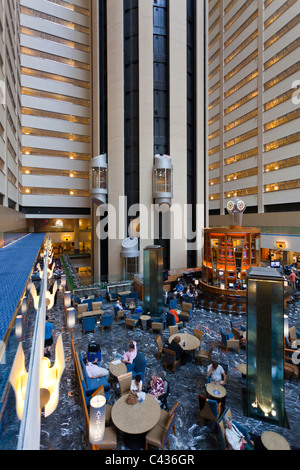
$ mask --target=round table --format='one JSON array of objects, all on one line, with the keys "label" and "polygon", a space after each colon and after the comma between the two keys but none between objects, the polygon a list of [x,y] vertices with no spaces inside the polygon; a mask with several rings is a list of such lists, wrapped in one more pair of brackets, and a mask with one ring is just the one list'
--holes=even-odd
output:
[{"label": "round table", "polygon": [[243,375],[247,375],[247,365],[244,363],[239,364],[237,366],[237,370]]},{"label": "round table", "polygon": [[291,450],[290,446],[286,439],[284,437],[279,434],[272,431],[265,431],[261,436],[261,440],[264,447],[268,450]]},{"label": "round table", "polygon": [[186,351],[192,351],[200,347],[200,340],[195,336],[190,334],[184,333],[178,333],[171,336],[170,335],[169,342],[170,344],[176,336],[179,336],[181,341],[185,341],[185,346],[181,345],[183,350]]},{"label": "round table", "polygon": [[113,363],[118,361],[116,360],[114,360],[109,363],[109,370],[112,375],[117,378],[119,376],[127,373],[127,368],[125,363],[121,362],[120,362],[116,364]]},{"label": "round table", "polygon": [[148,321],[151,317],[148,315],[142,315],[141,314],[140,319],[142,323],[143,329],[146,330],[147,328],[147,323]]},{"label": "round table", "polygon": [[133,405],[128,405],[126,402],[127,398],[127,394],[118,399],[112,407],[111,416],[113,423],[119,430],[123,432],[127,447],[134,448],[144,446],[145,442],[145,434],[155,426],[159,420],[161,413],[161,409],[157,400],[149,395],[146,394],[142,403],[139,402]]},{"label": "round table", "polygon": [[214,400],[220,401],[222,403],[221,406],[223,409],[225,406],[226,388],[219,384],[212,382],[210,382],[206,387],[206,391],[209,396]]}]

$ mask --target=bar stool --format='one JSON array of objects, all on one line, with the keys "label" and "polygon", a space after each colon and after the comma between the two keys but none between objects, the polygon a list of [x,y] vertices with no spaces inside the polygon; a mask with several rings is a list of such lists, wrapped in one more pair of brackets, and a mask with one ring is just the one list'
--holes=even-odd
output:
[{"label": "bar stool", "polygon": [[207,303],[208,303],[209,312],[211,313],[212,312],[212,308],[213,300],[212,299],[208,299]]},{"label": "bar stool", "polygon": [[203,307],[205,302],[205,298],[200,298],[199,301],[201,309],[201,311],[205,311],[205,309]]},{"label": "bar stool", "polygon": [[233,307],[233,303],[231,302],[227,302],[227,309],[230,317],[231,316],[232,316],[231,312]]},{"label": "bar stool", "polygon": [[241,318],[241,313],[243,306],[243,304],[241,303],[236,303],[236,306],[237,312]]},{"label": "bar stool", "polygon": [[218,302],[217,300],[217,308],[219,315],[221,312],[223,302],[219,300]]}]

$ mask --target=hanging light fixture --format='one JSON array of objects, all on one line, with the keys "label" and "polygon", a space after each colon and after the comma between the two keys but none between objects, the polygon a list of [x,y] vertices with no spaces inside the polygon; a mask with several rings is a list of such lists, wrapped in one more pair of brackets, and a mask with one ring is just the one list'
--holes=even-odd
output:
[{"label": "hanging light fixture", "polygon": [[97,395],[91,399],[90,404],[90,411],[89,434],[89,440],[91,444],[95,445],[99,445],[103,441],[105,432],[105,407],[106,401],[104,396]]}]

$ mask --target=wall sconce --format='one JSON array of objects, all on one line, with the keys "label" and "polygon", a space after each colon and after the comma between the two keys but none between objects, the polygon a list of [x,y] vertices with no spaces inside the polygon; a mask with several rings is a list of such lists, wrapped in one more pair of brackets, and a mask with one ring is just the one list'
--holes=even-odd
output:
[{"label": "wall sconce", "polygon": [[105,407],[106,401],[104,396],[97,395],[91,399],[90,404],[90,411],[89,434],[89,440],[91,444],[95,445],[99,445],[103,441],[105,432]]},{"label": "wall sconce", "polygon": [[22,314],[18,315],[17,316],[15,322],[15,335],[17,338],[21,338],[22,337],[23,329],[23,318]]},{"label": "wall sconce", "polygon": [[277,241],[276,242],[276,247],[280,249],[284,249],[286,248],[286,244],[285,242]]},{"label": "wall sconce", "polygon": [[[45,408],[45,417],[47,417],[54,412],[57,406],[59,398],[59,389],[61,377],[65,367],[65,359],[61,334],[56,342],[55,357],[55,362],[52,368],[50,367],[51,363],[49,359],[44,357],[42,358],[40,370],[40,409]],[[28,376],[28,373],[25,367],[25,358],[23,350],[22,343],[20,342],[11,371],[9,378],[9,381],[14,390],[16,402],[16,410],[18,418],[22,420]]]},{"label": "wall sconce", "polygon": [[[47,310],[49,310],[53,307],[56,293],[57,291],[57,281],[55,281],[51,294],[47,289],[45,296],[46,296],[46,304]],[[35,285],[32,283],[30,291],[31,294],[33,299],[34,307],[37,311],[39,302],[39,297],[36,290]]]},{"label": "wall sconce", "polygon": [[24,297],[22,300],[21,308],[21,312],[23,315],[26,314],[27,310],[27,299]]},{"label": "wall sconce", "polygon": [[65,291],[64,294],[64,305],[66,309],[70,307],[71,307],[71,291]]},{"label": "wall sconce", "polygon": [[199,281],[197,278],[194,282],[196,286],[199,285]]}]

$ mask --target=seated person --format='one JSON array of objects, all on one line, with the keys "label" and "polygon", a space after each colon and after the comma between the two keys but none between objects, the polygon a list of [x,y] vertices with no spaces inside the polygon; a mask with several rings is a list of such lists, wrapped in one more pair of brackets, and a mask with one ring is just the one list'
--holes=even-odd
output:
[{"label": "seated person", "polygon": [[184,291],[184,287],[182,283],[181,284],[181,280],[180,282],[179,280],[177,284],[173,290],[175,291],[175,295],[178,296],[178,295],[182,296]]},{"label": "seated person", "polygon": [[89,378],[97,378],[104,377],[102,376],[108,377],[109,373],[109,370],[106,369],[99,366],[94,362],[90,362],[89,363],[88,358],[84,358],[84,360],[83,361],[86,367],[87,374]]},{"label": "seated person", "polygon": [[130,341],[128,351],[124,353],[121,360],[125,363],[128,364],[132,364],[132,363],[135,358],[137,354],[137,350],[136,343],[135,341]]},{"label": "seated person", "polygon": [[225,416],[223,420],[225,431],[226,438],[232,450],[253,450],[252,446],[250,442],[248,437],[248,441],[245,437],[233,423],[230,417],[229,416]]},{"label": "seated person", "polygon": [[135,376],[135,380],[134,378],[131,383],[130,390],[136,393],[139,399],[144,397],[144,393],[142,390],[142,386],[143,386],[140,373]]},{"label": "seated person", "polygon": [[176,310],[174,309],[170,309],[169,312],[170,313],[173,315],[174,315],[176,323],[178,323],[180,320]]},{"label": "seated person", "polygon": [[152,396],[154,397],[158,397],[164,394],[165,392],[163,379],[156,374],[158,373],[152,372],[151,375],[150,380],[147,385],[147,393]]},{"label": "seated person", "polygon": [[170,345],[169,343],[168,349],[174,351],[176,354],[176,360],[182,359],[181,360],[181,364],[184,365],[185,363],[185,359],[184,355],[185,353],[181,345],[180,344],[181,341],[179,336],[175,336],[171,343]]},{"label": "seated person", "polygon": [[220,385],[224,385],[225,383],[226,375],[224,370],[222,366],[218,364],[218,361],[214,361],[208,366],[206,378],[210,378],[211,383],[212,382],[219,383]]},{"label": "seated person", "polygon": [[123,311],[124,309],[120,300],[117,300],[115,304],[116,309],[119,311]]}]

